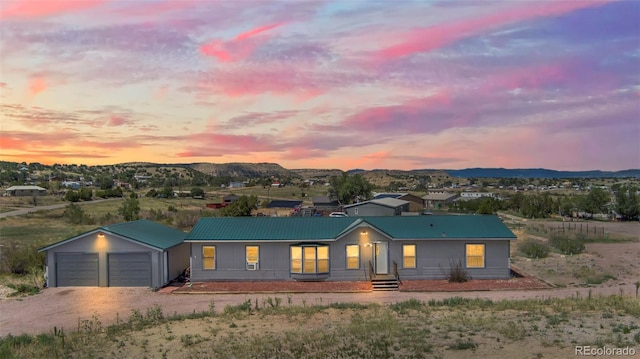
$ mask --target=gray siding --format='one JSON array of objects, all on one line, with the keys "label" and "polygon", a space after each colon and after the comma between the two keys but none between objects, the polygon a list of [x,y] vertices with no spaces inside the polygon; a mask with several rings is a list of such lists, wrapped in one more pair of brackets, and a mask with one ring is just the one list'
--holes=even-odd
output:
[{"label": "gray siding", "polygon": [[[350,216],[389,216],[398,215],[402,212],[401,208],[398,212],[396,208],[392,208],[373,203],[365,203],[360,205],[347,208],[343,210]],[[356,208],[358,213],[356,215]]]},{"label": "gray siding", "polygon": [[187,243],[181,243],[181,244],[168,249],[168,278],[166,278],[166,284],[171,280],[176,278],[183,273],[184,270],[189,267],[190,245]]},{"label": "gray siding", "polygon": [[[461,240],[457,239],[441,240],[392,240],[376,230],[364,226],[354,230],[338,240],[324,243],[329,245],[330,272],[327,281],[362,281],[369,280],[369,263],[373,263],[374,242],[387,242],[389,247],[388,260],[389,273],[393,275],[394,263],[402,280],[445,279],[448,274],[450,264],[459,261],[466,267],[466,258],[465,247],[467,243],[485,244],[485,268],[468,268],[468,273],[475,279],[506,279],[510,278],[509,257],[509,240]],[[194,281],[293,280],[290,271],[290,246],[298,243],[286,242],[220,242],[198,242],[191,244],[191,280]],[[258,245],[260,249],[260,258],[259,269],[255,271],[246,270],[245,245]],[[216,270],[202,270],[202,248],[205,244],[216,246]],[[359,269],[347,269],[346,245],[357,244],[360,250]],[[416,268],[403,268],[403,244],[416,244]]]},{"label": "gray siding", "polygon": [[[510,279],[509,250],[509,240],[463,240],[453,239],[446,240],[396,241],[392,243],[393,249],[390,250],[392,257],[398,264],[398,270],[401,280],[422,279],[443,279],[447,278],[451,264],[459,261],[473,279]],[[485,268],[466,268],[466,246],[468,244],[485,244]],[[416,244],[416,269],[402,269],[402,245],[406,244]]]},{"label": "gray siding", "polygon": [[151,258],[151,287],[158,288],[167,283],[162,277],[163,270],[162,251],[145,246],[105,233],[104,238],[99,238],[97,233],[94,232],[50,249],[46,251],[46,261],[48,268],[48,286],[61,286],[65,283],[59,284],[56,277],[56,254],[61,253],[97,253],[98,257],[98,286],[108,286],[108,253],[144,252],[149,254]]}]

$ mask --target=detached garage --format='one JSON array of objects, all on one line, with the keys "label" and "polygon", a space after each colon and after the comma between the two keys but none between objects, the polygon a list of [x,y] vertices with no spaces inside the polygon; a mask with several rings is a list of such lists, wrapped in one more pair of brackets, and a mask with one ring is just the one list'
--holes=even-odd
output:
[{"label": "detached garage", "polygon": [[72,286],[85,286],[144,287],[159,288],[169,283],[171,279],[178,277],[189,264],[189,245],[183,241],[187,233],[149,220],[140,220],[101,227],[74,237],[53,244],[38,250],[46,253],[46,265],[47,285],[51,287]]}]

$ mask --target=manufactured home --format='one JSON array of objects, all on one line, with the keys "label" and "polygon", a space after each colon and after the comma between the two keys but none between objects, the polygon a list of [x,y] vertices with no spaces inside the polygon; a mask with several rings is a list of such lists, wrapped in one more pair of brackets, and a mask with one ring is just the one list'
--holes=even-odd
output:
[{"label": "manufactured home", "polygon": [[510,279],[510,243],[517,238],[496,216],[468,215],[454,216],[433,216],[344,217],[339,218],[319,217],[230,217],[201,218],[184,240],[190,244],[191,281],[262,281],[285,280],[310,281],[365,281],[380,277],[389,277],[401,280],[443,279],[447,277],[452,266],[461,265],[473,279]]}]

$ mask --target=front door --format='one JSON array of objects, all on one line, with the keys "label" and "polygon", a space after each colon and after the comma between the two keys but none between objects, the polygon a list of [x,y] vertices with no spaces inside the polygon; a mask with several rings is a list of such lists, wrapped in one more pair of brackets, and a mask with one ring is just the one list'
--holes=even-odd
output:
[{"label": "front door", "polygon": [[376,275],[381,274],[388,274],[388,242],[375,242],[374,245],[374,253],[375,273]]}]

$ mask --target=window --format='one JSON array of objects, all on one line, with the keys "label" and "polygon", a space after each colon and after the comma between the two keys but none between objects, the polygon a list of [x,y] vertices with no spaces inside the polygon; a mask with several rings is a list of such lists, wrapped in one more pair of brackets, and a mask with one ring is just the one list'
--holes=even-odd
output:
[{"label": "window", "polygon": [[257,246],[246,246],[246,262],[249,263],[258,263],[259,261],[259,247]]},{"label": "window", "polygon": [[302,273],[302,247],[297,246],[293,246],[290,248],[291,252],[291,272],[294,273]]},{"label": "window", "polygon": [[309,245],[290,246],[291,262],[291,273],[302,273],[306,274],[325,273],[329,272],[329,246]]},{"label": "window", "polygon": [[325,273],[329,272],[329,247],[327,246],[319,246],[321,247],[317,247],[317,272],[320,273]]},{"label": "window", "polygon": [[215,246],[203,246],[202,249],[202,268],[205,270],[211,270],[215,269],[215,258],[216,250]]},{"label": "window", "polygon": [[403,245],[403,268],[416,268],[416,245],[412,244],[407,244]]},{"label": "window", "polygon": [[304,249],[303,254],[304,252],[303,271],[305,273],[315,273],[316,271],[316,247],[304,247]]},{"label": "window", "polygon": [[359,269],[359,245],[347,245],[346,248],[346,252],[347,264],[346,262],[347,269]]},{"label": "window", "polygon": [[466,244],[466,250],[467,268],[483,268],[485,259],[485,244]]}]

